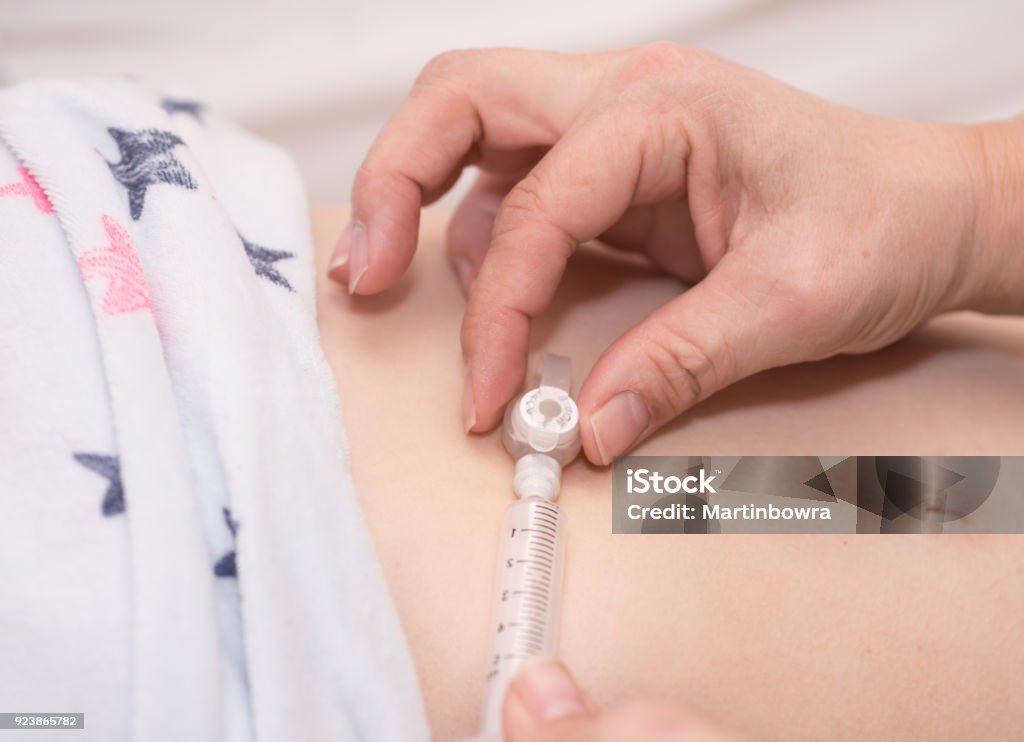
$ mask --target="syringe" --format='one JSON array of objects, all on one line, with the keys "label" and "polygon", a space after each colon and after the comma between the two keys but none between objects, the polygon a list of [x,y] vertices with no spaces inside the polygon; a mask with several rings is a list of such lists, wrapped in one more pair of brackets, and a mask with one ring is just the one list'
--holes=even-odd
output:
[{"label": "syringe", "polygon": [[487,680],[486,696],[480,738],[501,740],[502,705],[509,685],[525,658],[555,655],[557,644],[563,560],[565,517],[554,501],[560,492],[561,469],[575,457],[580,449],[578,407],[570,396],[571,362],[567,357],[544,353],[539,385],[512,401],[506,411],[503,432],[503,444],[516,461],[513,489],[519,499],[507,507],[503,517],[496,585],[495,634],[493,661]]}]

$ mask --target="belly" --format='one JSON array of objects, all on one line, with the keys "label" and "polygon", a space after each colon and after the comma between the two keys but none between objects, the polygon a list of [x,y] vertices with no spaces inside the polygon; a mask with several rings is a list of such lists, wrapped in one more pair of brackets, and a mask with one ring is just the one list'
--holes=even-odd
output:
[{"label": "belly", "polygon": [[[560,653],[599,705],[631,696],[655,696],[686,706],[754,739],[971,738],[983,734],[1005,738],[1023,719],[1017,670],[1024,662],[1019,617],[1024,614],[1024,540],[1016,537],[780,536],[612,536],[609,473],[577,461],[566,471],[561,502],[568,523]],[[421,249],[410,276],[386,296],[352,302],[334,286],[320,286],[321,331],[343,403],[357,490],[417,666],[432,726],[439,740],[470,733],[478,724],[492,640],[491,608],[500,515],[511,499],[511,463],[496,436],[464,436],[459,418],[462,372],[457,342],[463,301],[439,251],[442,222],[427,219]],[[1005,453],[1007,439],[1024,444],[1023,424],[1004,411],[1024,369],[1024,328],[956,329],[945,330],[960,352],[937,354],[934,337],[868,357],[842,359],[763,374],[702,404],[678,424],[645,445],[644,453],[701,455],[901,453]],[[570,354],[585,368],[618,332],[679,290],[672,282],[639,273],[625,283],[584,267],[535,334],[545,348]],[[336,215],[317,219],[322,245],[341,227]],[[983,379],[970,396],[959,392],[965,370]],[[962,337],[993,334],[966,358]]]}]

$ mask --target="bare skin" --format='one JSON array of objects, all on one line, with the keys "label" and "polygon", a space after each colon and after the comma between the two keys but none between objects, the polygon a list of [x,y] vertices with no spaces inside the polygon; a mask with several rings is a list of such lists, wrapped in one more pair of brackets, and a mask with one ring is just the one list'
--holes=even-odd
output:
[{"label": "bare skin", "polygon": [[[562,501],[570,525],[561,654],[594,705],[604,709],[631,697],[668,702],[730,733],[763,740],[1009,738],[1024,722],[1018,675],[1024,656],[1018,633],[1024,609],[1024,539],[1016,537],[634,537],[610,535],[610,473],[579,460],[567,470]],[[389,292],[353,298],[324,276],[330,250],[347,214],[327,210],[316,214],[320,325],[325,351],[335,373],[351,443],[357,489],[416,662],[435,738],[444,741],[476,729],[490,638],[488,626],[498,519],[510,496],[511,465],[496,436],[465,436],[458,411],[463,388],[459,330],[466,301],[443,253],[446,214],[425,213],[418,250],[410,270]],[[1024,320],[954,313],[881,351],[764,371],[704,400],[636,449],[645,454],[1024,454],[1024,419],[1010,408],[1024,377]],[[608,271],[608,254],[584,250],[572,258],[558,297],[532,326],[531,347],[571,354],[582,378],[609,343],[655,308],[680,294],[678,281],[629,261]]]}]

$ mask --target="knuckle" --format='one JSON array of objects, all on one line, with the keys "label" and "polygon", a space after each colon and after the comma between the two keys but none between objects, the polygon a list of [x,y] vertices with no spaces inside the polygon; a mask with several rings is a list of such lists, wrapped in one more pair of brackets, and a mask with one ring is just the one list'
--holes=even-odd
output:
[{"label": "knuckle", "polygon": [[371,151],[366,160],[361,164],[356,173],[353,184],[353,190],[371,198],[382,196],[386,197],[401,192],[403,187],[409,186],[411,181],[399,171],[385,166],[375,152]]},{"label": "knuckle", "polygon": [[466,353],[472,353],[480,342],[485,344],[491,339],[500,337],[507,326],[509,318],[509,311],[499,304],[480,297],[479,292],[474,290],[470,296],[463,318],[460,330],[460,343]]},{"label": "knuckle", "polygon": [[353,186],[355,190],[363,191],[379,180],[381,171],[373,161],[372,154],[360,165],[355,174]]},{"label": "knuckle", "polygon": [[472,58],[475,52],[468,50],[449,50],[438,54],[431,58],[424,66],[416,80],[415,85],[433,84],[439,81],[449,81],[465,75],[466,71],[472,68]]},{"label": "knuckle", "polygon": [[708,56],[703,50],[668,42],[656,42],[636,48],[628,57],[624,71],[628,76],[640,79],[674,73],[692,68],[697,65],[702,65]]},{"label": "knuckle", "polygon": [[653,371],[652,393],[666,408],[661,416],[668,419],[705,397],[718,387],[720,377],[720,364],[716,365],[710,353],[697,342],[683,334],[676,325],[661,318],[655,318],[652,327],[646,332],[641,345],[648,368]]},{"label": "knuckle", "polygon": [[551,196],[551,190],[544,178],[534,172],[530,172],[510,190],[502,202],[495,220],[495,233],[498,234],[500,230],[512,229],[526,221],[531,221],[544,214],[545,210],[545,205]]},{"label": "knuckle", "polygon": [[819,272],[811,270],[794,271],[787,277],[778,279],[772,287],[770,311],[772,315],[772,320],[781,326],[802,327],[814,331],[820,326],[825,330],[843,310],[843,299],[840,293],[827,290],[822,284]]},{"label": "knuckle", "polygon": [[475,342],[485,324],[485,318],[479,310],[478,303],[474,301],[471,297],[463,317],[460,330],[460,339],[461,347],[467,352],[471,352],[475,346]]}]

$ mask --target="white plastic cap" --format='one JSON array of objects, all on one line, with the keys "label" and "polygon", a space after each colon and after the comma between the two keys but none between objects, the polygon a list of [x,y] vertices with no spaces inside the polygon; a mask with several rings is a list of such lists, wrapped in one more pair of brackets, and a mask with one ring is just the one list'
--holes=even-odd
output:
[{"label": "white plastic cap", "polygon": [[[506,411],[503,433],[505,447],[517,462],[514,489],[519,496],[541,496],[551,500],[557,496],[560,484],[561,468],[570,462],[580,450],[578,407],[570,395],[571,361],[565,357],[545,352],[541,363],[540,384],[512,401]],[[528,483],[532,494],[524,494],[519,485]]]}]

